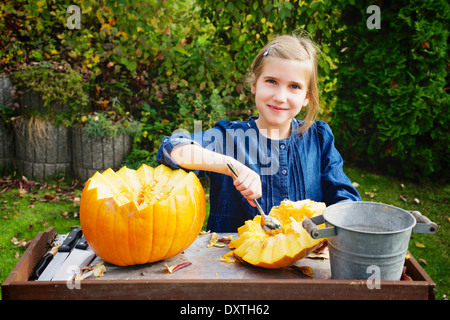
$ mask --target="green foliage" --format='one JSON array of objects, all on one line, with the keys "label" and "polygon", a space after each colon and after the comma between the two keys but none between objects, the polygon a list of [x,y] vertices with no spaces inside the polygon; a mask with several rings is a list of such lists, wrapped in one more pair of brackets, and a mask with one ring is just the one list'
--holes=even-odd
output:
[{"label": "green foliage", "polygon": [[137,148],[133,148],[130,155],[126,158],[122,164],[122,166],[125,166],[131,169],[135,169],[135,170],[142,166],[144,163],[154,168],[158,166],[158,162],[156,160],[155,154],[148,151],[144,149]]},{"label": "green foliage", "polygon": [[94,138],[101,138],[105,136],[111,137],[115,137],[123,134],[135,136],[139,134],[141,130],[138,122],[122,117],[114,119],[115,118],[111,118],[111,114],[99,113],[94,113],[87,116],[85,120],[85,132],[90,136]]},{"label": "green foliage", "polygon": [[[242,120],[255,113],[252,94],[243,84],[252,60],[261,47],[276,35],[307,32],[319,47],[319,82],[321,98],[321,118],[332,122],[339,148],[347,159],[366,164],[379,164],[399,174],[429,176],[438,175],[448,167],[448,101],[446,92],[448,51],[448,5],[445,1],[377,2],[381,10],[381,30],[369,30],[366,25],[368,4],[349,0],[282,1],[278,0],[243,0],[231,1],[189,0],[101,1],[81,0],[74,3],[81,8],[81,29],[68,30],[66,23],[71,14],[65,11],[73,1],[4,0],[0,6],[0,70],[11,73],[20,65],[51,61],[69,65],[80,74],[89,95],[89,113],[115,111],[114,101],[120,101],[123,115],[127,112],[140,122],[143,129],[137,138],[135,148],[145,149],[154,156],[163,136],[181,128],[191,131],[195,120],[201,121],[205,129],[220,119]],[[69,121],[79,120],[83,114]]]},{"label": "green foliage", "polygon": [[43,62],[41,63],[36,63],[28,67],[21,67],[14,71],[11,75],[12,80],[15,85],[23,90],[29,90],[39,94],[45,108],[55,104],[60,105],[68,104],[75,109],[81,109],[87,105],[88,99],[82,78],[82,74],[74,70],[68,65],[60,65],[53,63]]},{"label": "green foliage", "polygon": [[341,22],[346,26],[338,35],[341,53],[338,66],[338,103],[333,110],[332,119],[332,126],[337,137],[338,146],[345,158],[366,165],[371,165],[387,169],[390,173],[415,179],[438,177],[442,179],[448,179],[450,133],[448,129],[449,117],[448,108],[449,104],[448,95],[445,91],[448,61],[448,47],[447,43],[450,9],[447,1],[394,1],[381,4],[381,29],[368,30],[364,22],[369,16],[366,12],[366,6],[360,4],[343,8]]},{"label": "green foliage", "polygon": [[77,113],[74,121],[84,126],[86,134],[94,138],[101,138],[105,136],[111,137],[115,137],[122,134],[136,137],[140,135],[141,131],[141,127],[138,121],[134,120],[128,111],[125,111],[122,105],[117,98],[113,98],[111,110],[102,112],[94,112],[87,115],[87,116],[82,113]]},{"label": "green foliage", "polygon": [[224,75],[216,86],[222,93],[227,95],[225,102],[229,102],[239,110],[255,110],[250,92],[245,90],[242,84],[257,53],[266,43],[277,35],[297,33],[309,33],[320,49],[319,60],[319,71],[322,101],[321,112],[326,114],[334,106],[334,98],[332,94],[335,84],[332,74],[336,62],[334,48],[331,46],[334,30],[338,29],[336,12],[336,6],[331,0],[313,1],[288,1],[266,0],[260,1],[250,0],[228,1],[219,1],[197,0],[201,9],[200,13],[202,18],[213,26],[211,41],[213,46],[215,61],[221,61],[217,65],[220,74]]},{"label": "green foliage", "polygon": [[[201,120],[205,126],[210,126],[225,115],[231,119],[244,119],[255,112],[250,92],[245,89],[243,82],[253,58],[264,43],[276,35],[301,30],[309,31],[322,49],[320,60],[324,102],[322,111],[329,110],[334,99],[331,93],[334,87],[334,81],[329,72],[335,68],[330,40],[336,21],[331,0],[307,2],[301,1],[192,1],[118,1],[107,0],[100,2],[81,0],[76,3],[81,9],[81,29],[68,30],[66,22],[70,15],[66,11],[72,1],[64,0],[53,2],[22,0],[6,0],[2,6],[5,17],[0,23],[0,53],[3,69],[10,70],[17,64],[51,60],[67,62],[75,69],[85,74],[84,80],[89,81],[90,111],[109,111],[114,98],[118,99],[130,114],[143,116],[141,121],[146,128],[147,136],[141,136],[142,147],[149,147],[150,153],[159,145],[161,132],[170,133],[180,127],[192,127],[194,120]],[[147,123],[148,111],[145,106],[151,106],[151,118],[160,123]]]},{"label": "green foliage", "polygon": [[195,97],[191,95],[180,93],[177,95],[179,108],[179,114],[177,118],[177,123],[179,124],[179,128],[188,130],[192,134],[194,130],[194,124],[192,121],[192,114],[196,121],[201,121],[203,131],[214,126],[214,123],[219,119],[226,119],[226,109],[220,96],[217,89],[214,89],[210,97],[206,98],[202,95]]}]

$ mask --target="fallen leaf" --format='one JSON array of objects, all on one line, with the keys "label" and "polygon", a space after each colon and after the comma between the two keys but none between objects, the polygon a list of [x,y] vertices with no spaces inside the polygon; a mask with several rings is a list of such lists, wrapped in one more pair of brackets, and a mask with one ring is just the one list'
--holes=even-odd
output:
[{"label": "fallen leaf", "polygon": [[[97,277],[102,277],[106,271],[106,267],[104,265],[104,261],[100,261],[95,264],[95,265],[91,267],[89,266],[85,266],[80,269],[82,271],[77,275],[75,276],[75,280],[83,280],[87,278],[92,275],[94,275]],[[82,272],[87,271],[89,272],[84,273]]]},{"label": "fallen leaf", "polygon": [[429,43],[425,41],[421,41],[421,44],[422,48],[426,49],[430,49],[430,47]]},{"label": "fallen leaf", "polygon": [[312,259],[329,259],[329,252],[328,247],[323,248],[325,249],[319,250],[315,250],[308,255],[307,258]]},{"label": "fallen leaf", "polygon": [[311,267],[307,266],[300,266],[292,265],[290,268],[297,270],[301,272],[305,275],[312,278],[314,277],[313,274],[313,269]]},{"label": "fallen leaf", "polygon": [[26,196],[27,192],[25,189],[21,188],[19,188],[18,191],[20,197],[22,197]]},{"label": "fallen leaf", "polygon": [[414,202],[416,202],[416,204],[420,204],[420,200],[418,198],[414,198]]},{"label": "fallen leaf", "polygon": [[425,259],[420,258],[419,260],[418,258],[419,262],[420,262],[424,264],[425,265],[427,265],[427,263]]},{"label": "fallen leaf", "polygon": [[80,280],[80,281],[85,279],[89,277],[94,274],[94,270],[91,270],[85,273],[81,272],[75,277],[75,280]]},{"label": "fallen leaf", "polygon": [[61,245],[56,245],[52,247],[49,253],[50,253],[54,256],[55,256],[59,249]]},{"label": "fallen leaf", "polygon": [[15,237],[14,236],[11,240],[11,241],[15,246],[20,248],[20,247],[24,248],[24,247],[28,246],[29,242],[24,238],[23,238],[19,240]]},{"label": "fallen leaf", "polygon": [[207,248],[211,248],[209,247],[216,245],[218,241],[219,237],[219,236],[216,232],[212,232],[214,233],[211,233],[211,237],[209,243],[207,244]]},{"label": "fallen leaf", "polygon": [[352,186],[356,188],[360,186],[359,183],[355,182],[352,182]]},{"label": "fallen leaf", "polygon": [[400,194],[400,199],[404,202],[406,203],[407,202],[407,198],[405,196],[401,195]]},{"label": "fallen leaf", "polygon": [[169,267],[166,263],[165,266],[169,273],[172,273],[178,270],[186,267],[192,264],[191,262],[187,262],[172,266]]},{"label": "fallen leaf", "polygon": [[367,195],[371,198],[374,198],[375,197],[375,193],[371,192],[365,192],[365,195]]},{"label": "fallen leaf", "polygon": [[426,247],[424,243],[419,241],[415,241],[415,246],[419,248],[424,248]]},{"label": "fallen leaf", "polygon": [[45,195],[44,193],[44,199],[51,202],[55,202],[59,201],[59,197],[51,194],[46,193]]},{"label": "fallen leaf", "polygon": [[102,277],[106,271],[106,266],[105,268],[104,263],[105,262],[101,261],[95,264],[93,268],[94,274],[97,277]]}]

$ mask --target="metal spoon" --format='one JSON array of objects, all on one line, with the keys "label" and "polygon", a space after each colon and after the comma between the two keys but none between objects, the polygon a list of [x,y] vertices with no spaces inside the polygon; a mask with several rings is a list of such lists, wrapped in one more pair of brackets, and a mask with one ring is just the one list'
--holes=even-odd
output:
[{"label": "metal spoon", "polygon": [[[251,200],[253,201],[260,213],[261,217],[261,225],[262,229],[266,232],[273,230],[280,229],[281,227],[281,223],[276,219],[272,217],[265,214],[261,207],[256,199]],[[234,177],[235,177],[237,180],[238,176],[237,172],[231,162],[227,161],[227,164]]]}]

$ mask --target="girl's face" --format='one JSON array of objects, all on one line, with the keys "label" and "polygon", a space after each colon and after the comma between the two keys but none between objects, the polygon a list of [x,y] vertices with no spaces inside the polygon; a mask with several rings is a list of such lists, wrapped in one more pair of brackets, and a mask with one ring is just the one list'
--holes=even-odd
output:
[{"label": "girl's face", "polygon": [[255,103],[259,113],[259,117],[257,123],[259,129],[265,129],[269,130],[278,129],[279,139],[286,138],[290,135],[290,130],[291,120],[299,113],[303,106],[307,106],[309,97],[308,92],[309,76],[311,67],[310,63],[306,61],[302,62],[295,60],[289,60],[277,58],[269,58],[265,63],[260,76],[255,82],[252,78],[251,91],[255,96]]}]

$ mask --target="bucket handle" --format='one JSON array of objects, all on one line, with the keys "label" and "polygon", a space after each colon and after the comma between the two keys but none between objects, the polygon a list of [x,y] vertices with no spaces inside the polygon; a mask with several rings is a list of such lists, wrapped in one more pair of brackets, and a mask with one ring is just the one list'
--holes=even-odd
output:
[{"label": "bucket handle", "polygon": [[[316,226],[324,223],[324,219],[322,215],[314,217],[304,219],[302,225],[305,230],[310,234],[312,238],[316,239],[325,238],[336,236],[336,228],[333,226],[325,228],[319,228]],[[438,231],[438,225],[432,221],[428,218],[417,211],[409,211],[413,216],[416,220],[416,224],[412,230],[412,232],[416,233],[433,234]]]},{"label": "bucket handle", "polygon": [[336,229],[334,226],[325,228],[319,228],[316,226],[324,223],[324,219],[322,215],[321,215],[310,218],[307,218],[303,220],[302,225],[305,230],[310,234],[312,238],[316,239],[325,238],[336,236]]},{"label": "bucket handle", "polygon": [[412,232],[417,233],[435,234],[438,230],[438,225],[430,220],[430,219],[423,215],[418,211],[409,211],[414,217],[415,218],[417,222],[413,229],[412,228]]}]

